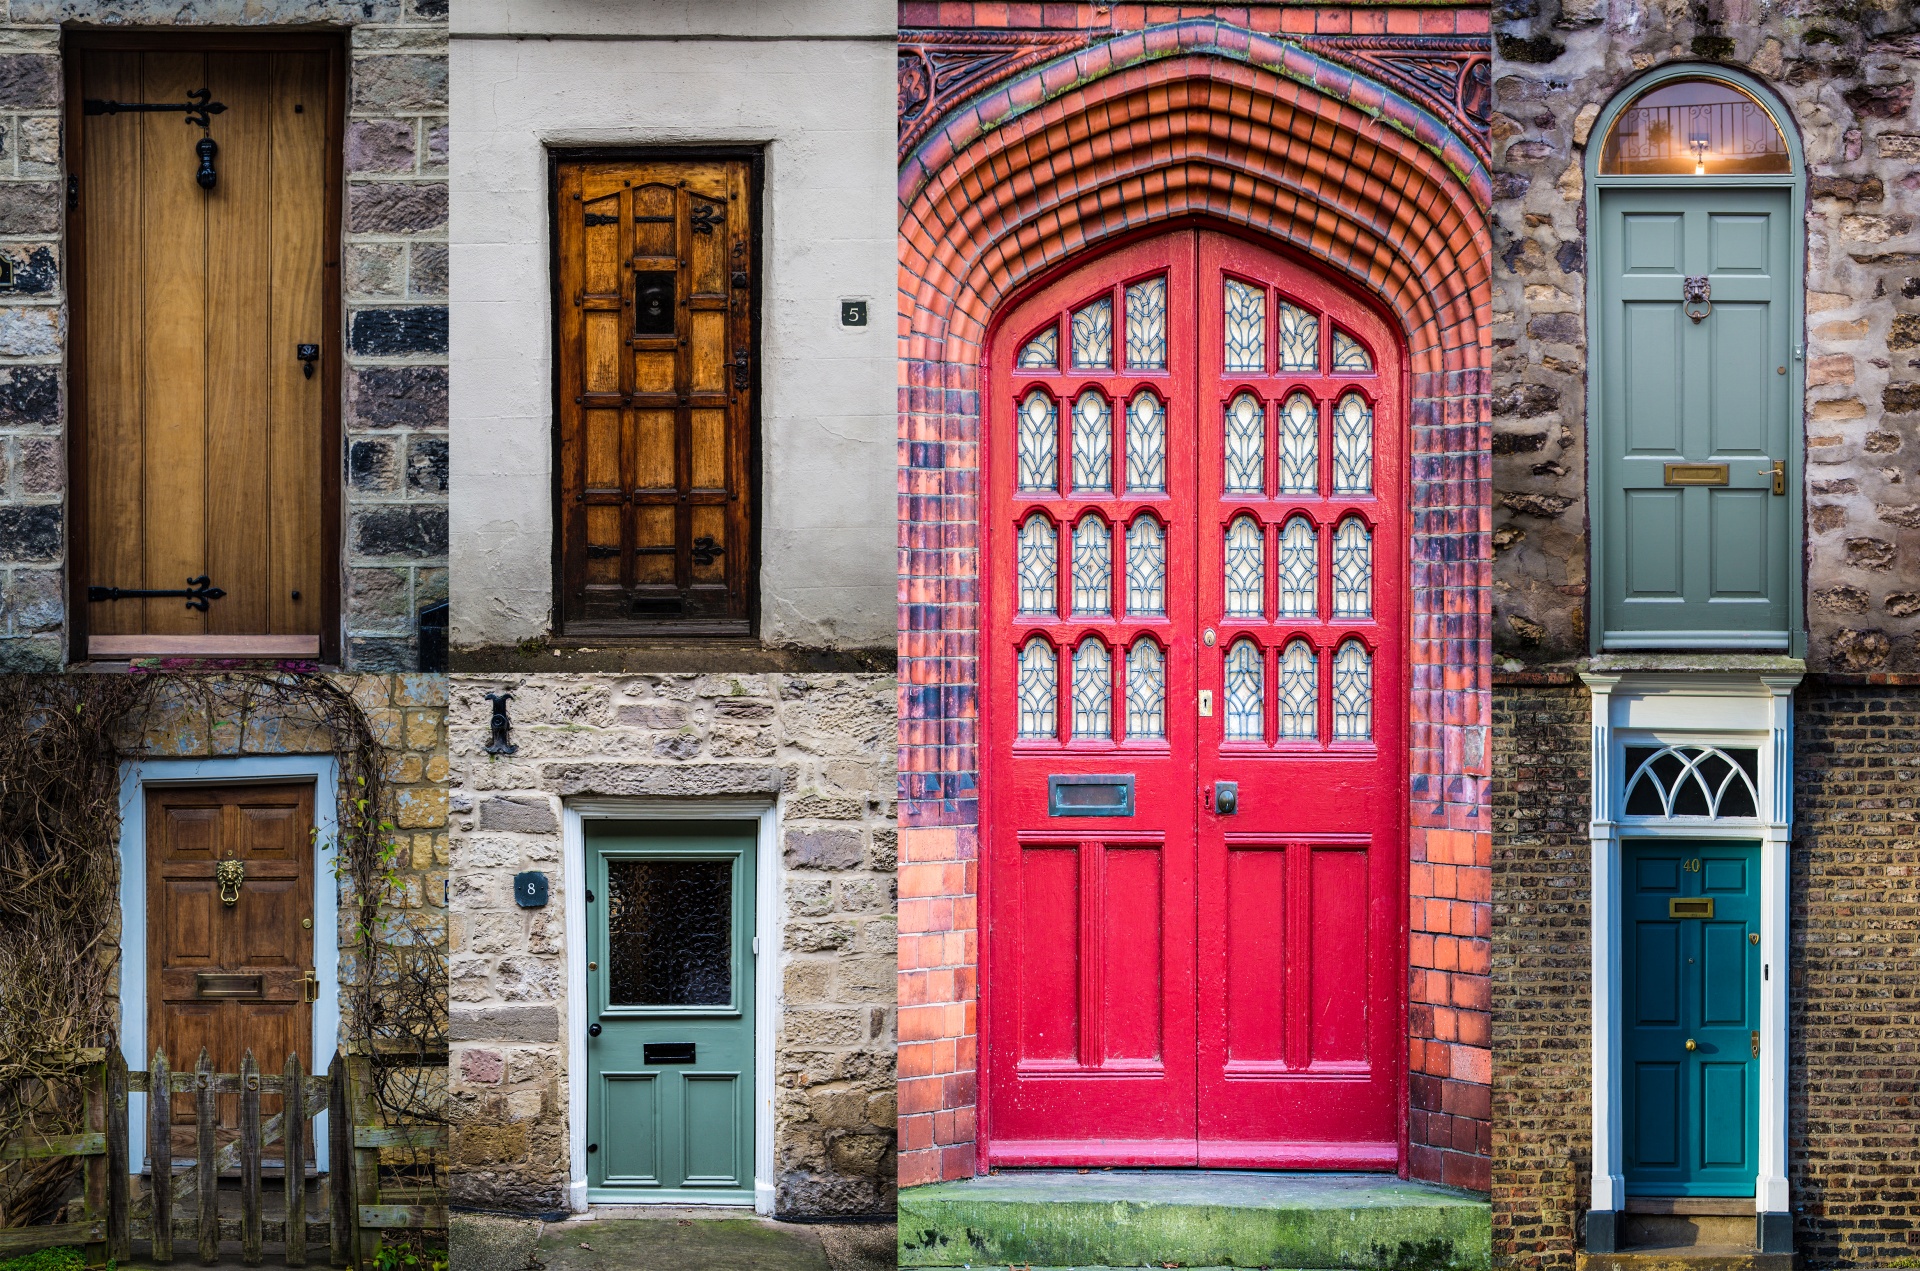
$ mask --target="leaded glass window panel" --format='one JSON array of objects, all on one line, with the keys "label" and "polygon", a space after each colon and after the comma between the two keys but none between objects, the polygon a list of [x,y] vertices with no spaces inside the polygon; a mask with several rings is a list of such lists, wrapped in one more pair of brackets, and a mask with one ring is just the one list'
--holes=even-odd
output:
[{"label": "leaded glass window panel", "polygon": [[1111,537],[1107,523],[1096,515],[1088,514],[1077,525],[1073,537],[1072,613],[1105,615],[1111,613]]},{"label": "leaded glass window panel", "polygon": [[1239,372],[1263,373],[1265,369],[1266,294],[1265,290],[1228,278],[1225,282],[1225,370],[1230,373]]},{"label": "leaded glass window panel", "polygon": [[1020,613],[1053,615],[1057,614],[1057,534],[1053,521],[1036,512],[1021,527],[1018,543],[1019,609]]},{"label": "leaded glass window panel", "polygon": [[1126,608],[1130,615],[1160,615],[1165,613],[1165,588],[1166,572],[1165,533],[1157,519],[1143,514],[1132,524],[1127,535],[1126,580],[1127,593]]},{"label": "leaded glass window panel", "polygon": [[655,1006],[722,1006],[731,1004],[732,936],[732,864],[725,860],[608,859],[607,864],[608,964],[609,1003],[616,1005]]},{"label": "leaded glass window panel", "polygon": [[1334,658],[1333,681],[1333,733],[1335,740],[1368,740],[1371,734],[1371,657],[1358,639],[1349,639],[1340,646]]},{"label": "leaded glass window panel", "polygon": [[1318,578],[1317,555],[1318,539],[1314,527],[1304,516],[1294,516],[1287,521],[1281,532],[1279,546],[1279,616],[1286,618],[1317,617],[1317,590]]},{"label": "leaded glass window panel", "polygon": [[1305,639],[1296,639],[1287,645],[1279,660],[1279,737],[1283,739],[1314,739],[1317,735],[1318,717],[1317,660],[1311,647]]},{"label": "leaded glass window panel", "polygon": [[1372,489],[1373,463],[1373,416],[1370,406],[1359,393],[1350,392],[1340,399],[1334,414],[1333,488],[1336,495],[1369,493]]},{"label": "leaded glass window panel", "polygon": [[1224,490],[1229,493],[1261,493],[1264,488],[1264,406],[1252,393],[1242,392],[1231,400],[1226,410],[1224,443],[1225,467]]},{"label": "leaded glass window panel", "polygon": [[1243,638],[1232,646],[1225,660],[1225,735],[1228,740],[1261,740],[1264,736],[1264,711],[1263,656],[1252,640]]},{"label": "leaded glass window panel", "polygon": [[1281,494],[1315,494],[1318,489],[1319,464],[1318,451],[1319,430],[1317,408],[1312,398],[1304,392],[1295,392],[1287,398],[1280,409],[1279,430],[1280,463],[1279,490]]},{"label": "leaded glass window panel", "polygon": [[1312,372],[1318,368],[1319,335],[1318,317],[1315,313],[1281,300],[1278,315],[1279,353],[1279,370],[1283,372]]},{"label": "leaded glass window panel", "polygon": [[1112,470],[1112,430],[1111,407],[1105,396],[1089,388],[1081,394],[1074,406],[1072,437],[1072,458],[1073,490],[1106,492],[1111,488]]},{"label": "leaded glass window panel", "polygon": [[1335,618],[1365,618],[1371,615],[1371,534],[1359,517],[1349,517],[1340,524],[1334,536],[1333,560],[1333,614]]},{"label": "leaded glass window panel", "polygon": [[1072,357],[1073,367],[1085,369],[1109,369],[1112,365],[1112,299],[1103,297],[1073,312],[1071,319]]},{"label": "leaded glass window panel", "polygon": [[1126,672],[1127,716],[1127,736],[1132,737],[1165,737],[1165,657],[1157,643],[1145,638],[1136,641],[1129,654]]},{"label": "leaded glass window panel", "polygon": [[1335,328],[1332,337],[1332,370],[1337,373],[1370,373],[1374,370],[1371,358],[1364,346],[1345,332]]},{"label": "leaded glass window panel", "polygon": [[1131,370],[1164,370],[1167,363],[1167,312],[1166,278],[1158,277],[1130,284],[1126,289],[1127,365]]},{"label": "leaded glass window panel", "polygon": [[1105,644],[1093,637],[1088,637],[1080,643],[1073,659],[1073,737],[1111,737],[1111,659]]},{"label": "leaded glass window panel", "polygon": [[1017,685],[1019,718],[1018,735],[1023,738],[1051,738],[1057,736],[1057,668],[1054,650],[1044,638],[1035,635],[1021,650],[1018,660]]},{"label": "leaded glass window panel", "polygon": [[1252,517],[1242,515],[1230,524],[1225,537],[1225,613],[1231,617],[1259,617],[1263,614],[1264,545],[1262,529]]},{"label": "leaded glass window panel", "polygon": [[1022,491],[1050,491],[1058,488],[1058,434],[1055,402],[1051,395],[1036,387],[1020,405],[1017,442],[1018,486]]},{"label": "leaded glass window panel", "polygon": [[1018,369],[1045,370],[1055,369],[1058,365],[1058,328],[1050,326],[1045,330],[1034,335],[1021,350],[1017,363]]},{"label": "leaded glass window panel", "polygon": [[1128,410],[1127,437],[1127,487],[1131,493],[1161,493],[1166,491],[1166,427],[1165,408],[1160,398],[1150,390],[1143,390],[1134,397]]}]

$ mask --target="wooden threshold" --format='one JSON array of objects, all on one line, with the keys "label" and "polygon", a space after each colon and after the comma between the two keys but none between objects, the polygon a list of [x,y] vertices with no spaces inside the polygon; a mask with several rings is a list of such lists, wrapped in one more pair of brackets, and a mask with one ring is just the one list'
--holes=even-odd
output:
[{"label": "wooden threshold", "polygon": [[1626,1198],[1626,1213],[1689,1216],[1751,1216],[1755,1214],[1755,1201],[1750,1197],[1660,1197],[1639,1196]]},{"label": "wooden threshold", "polygon": [[318,658],[321,638],[317,635],[130,635],[88,636],[88,657],[99,659],[118,659],[167,656],[267,658]]}]

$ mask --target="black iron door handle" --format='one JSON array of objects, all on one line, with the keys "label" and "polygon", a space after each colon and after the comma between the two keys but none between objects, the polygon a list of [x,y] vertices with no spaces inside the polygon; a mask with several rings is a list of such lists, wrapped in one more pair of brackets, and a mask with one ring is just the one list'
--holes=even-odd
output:
[{"label": "black iron door handle", "polygon": [[602,1025],[596,1022],[589,1025],[588,1032],[590,1037],[598,1037],[602,1032]]},{"label": "black iron door handle", "polygon": [[303,364],[303,373],[306,378],[311,379],[315,372],[315,364],[320,355],[320,349],[317,344],[307,343],[297,345],[296,356]]}]

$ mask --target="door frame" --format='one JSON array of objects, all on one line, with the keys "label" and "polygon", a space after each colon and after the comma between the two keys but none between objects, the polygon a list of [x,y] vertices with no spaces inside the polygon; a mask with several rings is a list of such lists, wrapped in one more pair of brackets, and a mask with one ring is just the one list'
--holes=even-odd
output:
[{"label": "door frame", "polygon": [[[333,550],[322,566],[319,661],[338,666],[342,657],[342,592],[346,556],[341,517],[345,468],[342,435],[344,376],[343,216],[346,91],[346,36],[338,32],[244,33],[215,30],[98,29],[66,27],[61,42],[65,91],[63,177],[76,182],[85,170],[80,51],[93,50],[220,52],[323,52],[329,55],[322,277],[321,368],[322,381],[320,534]],[[86,386],[85,219],[70,211],[65,214],[65,294],[70,316],[66,345],[66,421],[67,505],[66,544],[67,658],[70,665],[89,662],[87,602],[89,508]]]},{"label": "door frame", "polygon": [[[190,759],[144,759],[120,765],[120,841],[119,1032],[122,1053],[130,1071],[145,1071],[152,1055],[147,1051],[147,788],[153,786],[270,784],[306,780],[314,782],[314,827],[313,963],[319,986],[312,1017],[313,1065],[318,1072],[338,1048],[340,1023],[338,920],[338,888],[330,855],[338,838],[338,761],[332,754]],[[137,1174],[146,1152],[146,1094],[129,1094],[129,1168]],[[315,1115],[314,1142],[325,1142],[325,1109]]]},{"label": "door frame", "polygon": [[[1610,1241],[1627,1202],[1624,1154],[1622,1010],[1625,998],[1621,928],[1624,913],[1621,840],[1728,839],[1760,843],[1761,1050],[1757,1094],[1758,1153],[1754,1202],[1763,1233],[1771,1221],[1790,1238],[1791,1219],[1787,1161],[1789,1042],[1789,897],[1793,778],[1793,692],[1803,675],[1785,658],[1779,667],[1745,672],[1582,672],[1592,696],[1592,817],[1590,825],[1592,1175],[1587,1249],[1601,1253],[1594,1240]],[[1627,816],[1624,811],[1626,745],[1752,746],[1759,752],[1758,817],[1732,818]]]},{"label": "door frame", "polygon": [[[701,799],[639,797],[570,799],[563,804],[561,885],[566,973],[566,1041],[568,1160],[567,1204],[571,1212],[584,1213],[592,1208],[587,1198],[588,1077],[585,1038],[590,1012],[587,960],[587,916],[584,889],[587,872],[585,826],[587,821],[644,823],[671,820],[730,820],[754,822],[756,878],[752,946],[755,963],[753,1194],[756,1214],[774,1214],[775,1050],[783,957],[777,904],[781,886],[777,795]],[[642,1193],[621,1204],[678,1207],[702,1204],[732,1206],[731,1200],[653,1199]]]},{"label": "door frame", "polygon": [[[1807,642],[1805,607],[1806,534],[1804,517],[1806,373],[1806,161],[1790,109],[1761,80],[1720,64],[1671,61],[1620,86],[1590,129],[1584,164],[1587,261],[1585,289],[1587,463],[1585,488],[1588,520],[1588,577],[1601,582],[1587,597],[1589,652],[1640,648],[1747,648],[1805,658]],[[1602,281],[1607,269],[1604,235],[1599,233],[1602,190],[1695,191],[1713,189],[1787,190],[1789,216],[1801,213],[1800,232],[1789,236],[1788,325],[1793,352],[1789,362],[1786,521],[1794,537],[1787,546],[1787,647],[1752,639],[1747,643],[1723,637],[1660,633],[1608,642],[1604,630],[1607,500],[1596,495],[1605,482],[1603,447],[1591,443],[1602,418],[1602,376],[1593,369],[1606,354],[1602,308]],[[1722,81],[1745,92],[1770,112],[1787,146],[1791,172],[1785,175],[1688,177],[1600,175],[1599,167],[1604,141],[1618,116],[1638,97],[1663,83],[1683,79]]]},{"label": "door frame", "polygon": [[[979,558],[990,569],[999,539],[988,522],[986,481],[999,440],[993,434],[993,360],[1004,341],[1020,342],[1027,333],[1009,329],[1007,321],[1023,302],[1072,272],[1141,241],[1184,230],[1217,233],[1245,241],[1326,277],[1353,301],[1371,310],[1394,336],[1401,351],[1399,383],[1380,380],[1380,395],[1392,394],[1402,420],[1399,440],[1404,456],[1401,498],[1411,510],[1413,354],[1404,322],[1359,281],[1289,244],[1213,216],[1187,214],[1156,222],[1078,250],[1029,278],[996,301],[978,357],[980,511]],[[978,872],[976,886],[976,1085],[974,1173],[985,1176],[993,1165],[992,1101],[988,1094],[996,1061],[989,999],[993,990],[992,941],[987,937],[994,915],[992,852],[988,846],[998,812],[994,774],[997,763],[992,730],[997,724],[993,684],[1004,671],[995,658],[982,656],[976,660],[979,760]],[[1396,758],[1397,785],[1410,802],[1402,804],[1396,841],[1388,846],[1396,876],[1397,942],[1386,952],[1401,988],[1393,1011],[1400,1045],[1388,1059],[1395,1067],[1398,1173],[1406,1175],[1411,1152],[1411,1080],[1407,1046],[1411,995],[1406,986],[1410,941],[1411,703],[1415,680],[1410,659],[1398,701],[1374,700],[1376,718],[1384,709],[1397,712],[1402,747]],[[1391,549],[1375,541],[1374,576],[1377,581],[1390,563],[1405,592],[1394,649],[1409,650],[1416,606],[1412,600],[1412,512]],[[986,585],[982,573],[979,628],[986,629]]]}]

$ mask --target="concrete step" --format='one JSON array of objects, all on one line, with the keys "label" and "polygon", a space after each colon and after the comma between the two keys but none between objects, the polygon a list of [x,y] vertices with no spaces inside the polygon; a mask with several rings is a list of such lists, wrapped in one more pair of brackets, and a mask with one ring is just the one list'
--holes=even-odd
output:
[{"label": "concrete step", "polygon": [[1694,1244],[1659,1247],[1642,1247],[1611,1254],[1579,1253],[1576,1257],[1576,1271],[1799,1271],[1798,1254],[1764,1254],[1756,1252],[1750,1240],[1738,1245],[1716,1245]]},{"label": "concrete step", "polygon": [[1382,1175],[1185,1170],[1024,1170],[907,1189],[899,1194],[899,1266],[913,1268],[1143,1266],[1314,1268],[1407,1266],[1442,1271],[1485,1271],[1491,1264],[1490,1208],[1480,1196]]}]

